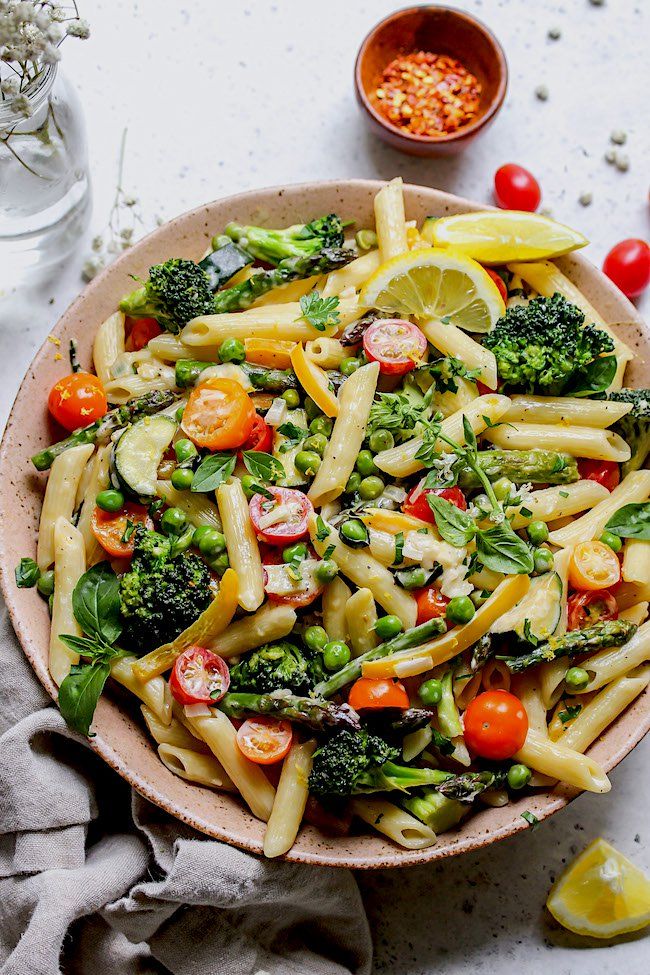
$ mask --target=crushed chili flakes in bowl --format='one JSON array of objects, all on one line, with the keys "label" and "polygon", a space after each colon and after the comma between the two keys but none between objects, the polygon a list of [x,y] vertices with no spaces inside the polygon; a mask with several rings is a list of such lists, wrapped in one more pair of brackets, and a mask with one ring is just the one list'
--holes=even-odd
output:
[{"label": "crushed chili flakes in bowl", "polygon": [[381,81],[375,91],[376,107],[390,123],[414,135],[434,137],[452,133],[476,117],[480,100],[481,86],[476,77],[469,72],[460,61],[454,58],[425,51],[421,51],[397,57],[384,68]]}]

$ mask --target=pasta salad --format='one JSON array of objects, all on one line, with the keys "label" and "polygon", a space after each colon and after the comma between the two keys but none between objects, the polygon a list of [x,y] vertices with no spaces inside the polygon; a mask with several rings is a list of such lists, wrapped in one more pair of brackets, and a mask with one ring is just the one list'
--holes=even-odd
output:
[{"label": "pasta salad", "polygon": [[36,586],[52,613],[49,664],[61,711],[72,729],[90,735],[95,707],[109,679],[133,693],[166,769],[195,784],[235,793],[265,825],[264,854],[273,857],[289,851],[304,820],[339,836],[362,822],[408,849],[425,849],[480,805],[504,805],[513,794],[562,782],[600,794],[610,790],[608,776],[585,751],[650,681],[650,545],[650,391],[624,388],[624,372],[633,354],[551,260],[587,242],[579,234],[542,216],[505,211],[406,221],[401,179],[395,179],[375,196],[375,227],[352,232],[335,213],[281,230],[231,223],[198,262],[173,258],[157,265],[97,330],[93,347],[94,374],[73,366],[49,391],[48,410],[69,435],[31,458],[38,471],[48,471],[35,559],[25,557],[15,571],[18,586]]}]

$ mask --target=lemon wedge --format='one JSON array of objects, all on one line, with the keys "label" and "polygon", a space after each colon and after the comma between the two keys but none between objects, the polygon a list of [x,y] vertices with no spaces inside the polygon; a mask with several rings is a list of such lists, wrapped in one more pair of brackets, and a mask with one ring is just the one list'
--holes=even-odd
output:
[{"label": "lemon wedge", "polygon": [[628,859],[600,837],[593,842],[575,859],[558,879],[551,890],[546,905],[553,917],[564,927],[578,934],[601,938],[609,938],[641,929],[650,923],[650,880]]},{"label": "lemon wedge", "polygon": [[420,318],[442,319],[467,331],[478,333],[489,332],[506,310],[497,287],[484,268],[474,260],[451,250],[428,247],[411,251],[390,259],[379,267],[362,288],[359,300],[360,305],[381,310],[399,316],[414,315]]},{"label": "lemon wedge", "polygon": [[436,247],[452,247],[457,251],[485,264],[499,264],[515,261],[533,261],[561,256],[586,245],[588,241],[584,236],[568,227],[540,214],[528,212],[503,210],[499,211],[483,211],[459,214],[427,222],[420,233]]}]

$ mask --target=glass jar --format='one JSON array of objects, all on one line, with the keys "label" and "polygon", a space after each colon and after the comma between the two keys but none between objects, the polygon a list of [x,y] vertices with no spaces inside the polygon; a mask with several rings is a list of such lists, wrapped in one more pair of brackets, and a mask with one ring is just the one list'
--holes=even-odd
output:
[{"label": "glass jar", "polygon": [[90,215],[90,189],[84,121],[80,103],[75,92],[54,65],[50,65],[24,90],[32,110],[28,118],[12,109],[9,102],[0,102],[0,290],[14,286],[23,274],[36,268],[44,268],[69,256],[87,227]]}]

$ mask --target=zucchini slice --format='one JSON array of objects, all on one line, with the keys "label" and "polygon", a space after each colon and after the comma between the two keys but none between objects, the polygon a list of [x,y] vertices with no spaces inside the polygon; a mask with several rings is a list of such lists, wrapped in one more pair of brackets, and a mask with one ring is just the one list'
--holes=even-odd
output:
[{"label": "zucchini slice", "polygon": [[150,499],[156,496],[157,474],[159,465],[164,453],[171,443],[177,428],[177,423],[171,418],[162,414],[149,417],[145,417],[133,424],[123,433],[113,450],[112,472],[122,488],[131,496],[144,499]]},{"label": "zucchini slice", "polygon": [[528,620],[530,634],[540,640],[545,640],[554,634],[560,621],[562,606],[562,582],[557,572],[549,572],[531,580],[531,586],[525,597],[495,622],[491,628],[491,633],[515,632],[521,639],[525,638],[524,628]]},{"label": "zucchini slice", "polygon": [[[303,449],[301,443],[283,452],[281,448],[288,438],[274,430],[272,453],[274,457],[282,463],[286,476],[278,482],[281,487],[293,487],[302,486],[308,484],[308,478],[295,467],[295,456]],[[304,410],[296,409],[287,412],[285,422],[291,422],[296,426],[307,431],[307,436],[309,435],[307,418]]]}]

